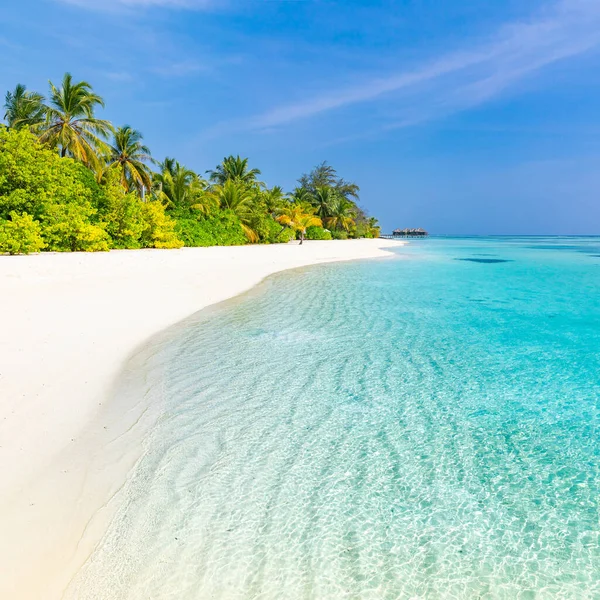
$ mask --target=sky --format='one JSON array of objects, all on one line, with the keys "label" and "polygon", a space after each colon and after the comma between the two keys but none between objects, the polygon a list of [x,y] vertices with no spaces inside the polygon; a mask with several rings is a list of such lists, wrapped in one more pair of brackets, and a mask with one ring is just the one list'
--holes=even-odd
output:
[{"label": "sky", "polygon": [[170,155],[202,174],[231,153],[247,156],[268,184],[293,189],[299,176],[326,159],[343,177],[361,185],[361,205],[389,231],[397,227],[422,227],[436,234],[600,234],[600,0],[403,0],[22,0],[4,3],[0,15],[0,90],[11,90],[18,82],[46,94],[49,80],[58,83],[66,71],[89,82],[106,102],[102,117],[140,129],[157,160]]}]

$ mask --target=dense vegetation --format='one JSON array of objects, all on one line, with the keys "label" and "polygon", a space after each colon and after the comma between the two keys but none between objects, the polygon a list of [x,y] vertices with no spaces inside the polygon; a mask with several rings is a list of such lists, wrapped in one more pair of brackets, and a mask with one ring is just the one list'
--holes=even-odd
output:
[{"label": "dense vegetation", "polygon": [[298,180],[298,186],[288,195],[278,186],[270,188],[259,180],[261,171],[250,167],[246,158],[230,156],[204,177],[171,158],[155,161],[140,132],[128,126],[114,127],[110,122],[96,117],[95,110],[105,104],[86,81],[76,82],[67,73],[58,87],[51,83],[48,98],[21,85],[6,94],[5,115],[6,126],[0,124],[0,251],[15,254],[41,251],[96,251],[114,248],[177,248],[182,246],[239,245],[249,243],[284,243],[296,238],[317,240],[378,236],[377,220],[368,217],[358,205],[359,187],[339,177],[333,167],[324,162]]}]

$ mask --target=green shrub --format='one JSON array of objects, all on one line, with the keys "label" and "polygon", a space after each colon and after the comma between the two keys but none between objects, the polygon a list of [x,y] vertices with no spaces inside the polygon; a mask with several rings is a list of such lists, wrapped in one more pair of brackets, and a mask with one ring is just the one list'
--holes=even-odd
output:
[{"label": "green shrub", "polygon": [[35,219],[42,221],[41,217],[46,211],[49,205],[89,202],[96,206],[102,192],[90,170],[69,158],[61,158],[56,152],[45,147],[26,129],[17,131],[0,127],[0,218],[8,219],[9,212],[28,213]]},{"label": "green shrub", "polygon": [[186,246],[195,247],[222,245],[243,245],[247,243],[247,239],[243,232],[239,218],[232,211],[224,210],[207,217],[197,216],[191,213],[176,215],[176,233]]},{"label": "green shrub", "polygon": [[373,233],[374,229],[370,227],[367,221],[363,220],[356,220],[355,226],[351,232],[351,237],[358,238],[373,238],[374,234]]},{"label": "green shrub", "polygon": [[322,227],[316,226],[311,226],[306,229],[305,239],[310,240],[332,240],[332,235],[330,231]]},{"label": "green shrub", "polygon": [[120,182],[117,174],[113,172],[108,175],[107,181],[103,188],[103,193],[100,201],[99,214],[100,219],[105,223],[105,228],[111,239],[111,248],[129,249],[141,247],[140,239],[147,226],[144,216],[143,201],[135,194],[126,192]]},{"label": "green shrub", "polygon": [[95,216],[96,211],[88,201],[80,204],[75,203],[65,204],[50,204],[42,218],[42,234],[48,249],[55,251],[107,251],[110,247],[110,239],[103,227],[91,223],[91,218]]},{"label": "green shrub", "polygon": [[296,233],[292,228],[285,227],[280,233],[277,238],[276,243],[288,243],[296,238]]},{"label": "green shrub", "polygon": [[41,224],[41,235],[47,249],[59,251],[81,251],[108,250],[110,239],[99,220],[96,207],[102,196],[102,192],[91,171],[81,164],[69,158],[62,158],[55,152],[45,147],[26,129],[17,131],[0,127],[0,219],[6,219],[14,213],[26,213]]},{"label": "green shrub", "polygon": [[250,221],[249,225],[258,235],[259,243],[276,243],[279,235],[282,229],[282,225],[277,222],[268,213],[255,213]]},{"label": "green shrub", "polygon": [[32,252],[39,252],[45,245],[41,236],[41,225],[26,213],[19,214],[13,211],[10,214],[10,220],[0,220],[0,253],[21,254],[28,254]]},{"label": "green shrub", "polygon": [[176,222],[166,214],[163,205],[157,201],[152,201],[142,204],[142,210],[145,226],[139,241],[143,247],[168,249],[181,248],[185,243],[179,239],[175,230]]},{"label": "green shrub", "polygon": [[348,239],[348,232],[341,230],[332,230],[331,233],[332,239],[337,240],[344,240]]},{"label": "green shrub", "polygon": [[196,218],[177,218],[175,228],[176,233],[179,239],[181,239],[186,247],[199,247],[216,245],[215,238],[201,221]]}]

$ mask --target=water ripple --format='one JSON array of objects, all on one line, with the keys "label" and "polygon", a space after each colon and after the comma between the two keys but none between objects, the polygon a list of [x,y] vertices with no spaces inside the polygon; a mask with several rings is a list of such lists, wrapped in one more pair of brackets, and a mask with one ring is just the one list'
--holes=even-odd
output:
[{"label": "water ripple", "polygon": [[122,505],[100,545],[74,581],[65,599],[91,600],[204,599],[455,599],[600,598],[600,440],[598,433],[600,402],[600,283],[579,252],[552,254],[547,243],[541,246],[469,241],[464,256],[499,254],[511,261],[499,269],[470,269],[452,260],[462,248],[457,242],[431,242],[428,260],[392,261],[324,266],[276,276],[255,292],[190,321],[162,351],[164,411],[146,444],[146,450],[123,492]]}]

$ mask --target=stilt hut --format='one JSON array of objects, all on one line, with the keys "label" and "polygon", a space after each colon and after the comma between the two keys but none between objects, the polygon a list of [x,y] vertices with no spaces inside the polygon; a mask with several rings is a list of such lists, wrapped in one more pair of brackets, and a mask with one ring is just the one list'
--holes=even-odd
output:
[{"label": "stilt hut", "polygon": [[428,232],[421,228],[413,229],[405,228],[407,229],[397,229],[393,231],[393,237],[424,237],[428,236]]}]

